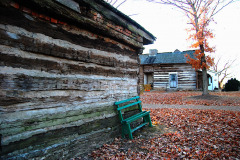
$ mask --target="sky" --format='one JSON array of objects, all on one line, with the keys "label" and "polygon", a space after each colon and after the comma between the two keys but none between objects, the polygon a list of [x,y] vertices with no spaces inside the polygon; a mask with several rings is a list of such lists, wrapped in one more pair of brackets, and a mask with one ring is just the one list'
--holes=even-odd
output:
[{"label": "sky", "polygon": [[[151,33],[157,38],[154,44],[144,46],[145,48],[143,53],[149,53],[149,49],[157,49],[159,53],[164,52],[172,52],[178,49],[181,51],[190,50],[191,41],[187,40],[188,36],[186,29],[190,27],[187,18],[182,11],[169,5],[165,5],[148,2],[145,0],[128,0],[117,9],[129,16],[138,23]],[[230,72],[232,73],[230,78],[237,78],[240,82],[240,15],[240,0],[226,7],[221,11],[215,15],[213,23],[209,26],[213,31],[215,38],[211,40],[210,45],[215,47],[217,51],[211,55],[216,58],[222,57],[218,68],[222,68],[226,61],[236,59],[234,65],[232,65]],[[121,0],[118,1],[120,4]]]}]

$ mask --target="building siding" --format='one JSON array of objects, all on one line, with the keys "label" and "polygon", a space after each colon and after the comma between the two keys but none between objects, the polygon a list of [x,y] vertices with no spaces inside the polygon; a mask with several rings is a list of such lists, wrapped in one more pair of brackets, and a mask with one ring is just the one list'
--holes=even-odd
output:
[{"label": "building siding", "polygon": [[[11,3],[11,6],[5,7],[7,3],[0,6],[0,99],[1,149],[1,158],[30,159],[34,158],[39,159],[66,159],[83,154],[105,143],[114,139],[119,133],[119,123],[114,104],[114,102],[138,95],[139,75],[138,50],[143,45],[141,35],[123,29],[117,33],[116,28],[112,23],[109,29],[113,35],[111,37],[104,34],[96,33],[80,25],[76,25],[68,19],[61,18],[62,22],[57,19],[47,19],[48,12],[44,13],[45,19],[42,19],[41,12],[35,7],[29,11],[22,3],[20,7],[15,3]],[[98,12],[91,10],[86,10],[84,13],[88,15],[93,12],[93,16],[89,18],[91,23],[98,23],[99,26],[105,23]],[[76,14],[74,11],[70,11],[66,13]],[[115,36],[119,38],[111,38]]]},{"label": "building siding", "polygon": [[[154,80],[154,84],[153,82],[154,89],[164,90],[169,88],[169,73],[176,73],[177,75],[177,81],[178,81],[177,85],[177,89],[180,90],[195,90],[196,88],[196,73],[194,69],[192,69],[191,65],[187,64],[156,64],[152,65],[143,65],[141,66],[143,71],[143,73],[147,73],[152,72],[155,74],[153,76]],[[142,79],[143,79],[142,75],[141,78]]]}]

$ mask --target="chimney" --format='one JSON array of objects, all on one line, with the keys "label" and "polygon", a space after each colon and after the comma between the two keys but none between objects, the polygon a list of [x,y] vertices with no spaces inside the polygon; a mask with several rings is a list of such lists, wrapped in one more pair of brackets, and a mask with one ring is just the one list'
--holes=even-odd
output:
[{"label": "chimney", "polygon": [[149,52],[149,56],[157,56],[155,55],[159,52],[158,51],[157,49],[150,49]]},{"label": "chimney", "polygon": [[176,53],[180,53],[181,51],[177,49],[173,52]]}]

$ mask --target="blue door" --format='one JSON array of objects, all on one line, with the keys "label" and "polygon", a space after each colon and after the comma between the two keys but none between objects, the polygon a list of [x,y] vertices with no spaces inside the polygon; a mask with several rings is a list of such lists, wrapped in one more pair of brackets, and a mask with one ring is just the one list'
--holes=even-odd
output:
[{"label": "blue door", "polygon": [[177,74],[170,74],[169,77],[170,84],[170,88],[177,88]]}]

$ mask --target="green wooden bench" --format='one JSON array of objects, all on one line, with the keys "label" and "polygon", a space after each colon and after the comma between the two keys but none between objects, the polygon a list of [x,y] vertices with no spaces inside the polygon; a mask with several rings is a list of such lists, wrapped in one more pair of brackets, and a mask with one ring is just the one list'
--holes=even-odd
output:
[{"label": "green wooden bench", "polygon": [[[121,122],[122,126],[122,136],[124,139],[126,134],[130,136],[128,137],[131,139],[133,139],[132,133],[135,131],[148,124],[151,128],[152,126],[152,124],[150,116],[150,111],[142,111],[142,108],[140,98],[140,97],[138,96],[128,99],[116,102],[115,103],[116,106],[118,107],[117,110],[119,114],[119,118]],[[133,115],[129,117],[124,119],[123,116],[122,112],[126,109],[133,106],[137,106],[136,105],[138,106],[139,113]],[[130,125],[133,122],[142,118],[143,120],[143,122],[139,125],[136,127],[132,129]]]}]

